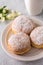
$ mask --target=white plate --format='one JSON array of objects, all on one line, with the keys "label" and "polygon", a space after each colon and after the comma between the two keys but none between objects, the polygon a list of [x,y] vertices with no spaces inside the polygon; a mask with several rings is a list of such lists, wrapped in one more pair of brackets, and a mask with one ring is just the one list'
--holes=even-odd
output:
[{"label": "white plate", "polygon": [[[33,61],[38,59],[43,58],[43,49],[40,49],[32,48],[31,51],[25,54],[20,56],[21,55],[11,54],[7,49],[7,48],[5,40],[8,32],[11,28],[12,21],[11,23],[7,25],[7,26],[4,30],[2,36],[2,47],[5,52],[11,57],[14,59],[20,60],[23,61]],[[36,23],[42,25],[43,23],[41,24],[41,21],[37,20],[36,18],[32,18],[32,20]]]}]

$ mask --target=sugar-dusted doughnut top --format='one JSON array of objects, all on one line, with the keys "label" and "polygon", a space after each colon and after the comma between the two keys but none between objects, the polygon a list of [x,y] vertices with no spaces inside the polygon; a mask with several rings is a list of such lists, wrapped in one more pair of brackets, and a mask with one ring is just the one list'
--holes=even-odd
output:
[{"label": "sugar-dusted doughnut top", "polygon": [[31,19],[28,19],[30,18],[24,15],[21,15],[17,17],[13,22],[12,26],[12,30],[14,30],[18,32],[20,32],[21,31],[26,33],[29,34],[35,26],[35,25]]},{"label": "sugar-dusted doughnut top", "polygon": [[30,47],[30,39],[28,35],[22,32],[18,33],[14,35],[11,36],[8,40],[8,44],[11,45],[12,48],[14,48],[14,50],[18,50],[28,48]]},{"label": "sugar-dusted doughnut top", "polygon": [[30,35],[32,42],[34,42],[34,43],[39,45],[42,44],[43,44],[43,26],[38,26],[40,27],[37,27],[32,31]]}]

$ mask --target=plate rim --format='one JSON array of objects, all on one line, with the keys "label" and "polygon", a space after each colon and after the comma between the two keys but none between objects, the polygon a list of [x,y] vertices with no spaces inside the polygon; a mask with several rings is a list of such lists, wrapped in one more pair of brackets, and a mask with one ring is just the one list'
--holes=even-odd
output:
[{"label": "plate rim", "polygon": [[[10,58],[15,59],[21,61],[35,61],[43,58],[43,56],[35,58],[36,59],[32,59],[30,60],[28,59],[24,60],[26,59],[22,59],[15,57],[14,57],[9,53],[7,52],[3,46],[2,47],[4,51]],[[2,44],[1,43],[1,45],[2,45]]]},{"label": "plate rim", "polygon": [[35,58],[28,60],[30,59],[23,59],[12,56],[8,51],[6,51],[3,45],[2,39],[5,29],[13,22],[10,22],[5,28],[2,34],[1,39],[1,45],[3,49],[6,53],[7,55],[14,59],[21,61],[33,61],[43,58],[43,52],[42,54],[39,58],[39,56]]}]

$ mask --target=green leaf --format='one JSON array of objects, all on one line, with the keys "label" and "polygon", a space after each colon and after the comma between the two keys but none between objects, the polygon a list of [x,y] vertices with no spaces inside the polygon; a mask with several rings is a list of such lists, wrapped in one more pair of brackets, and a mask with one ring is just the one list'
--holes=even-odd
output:
[{"label": "green leaf", "polygon": [[2,7],[3,9],[7,7],[5,6]]},{"label": "green leaf", "polygon": [[3,17],[6,17],[8,15],[6,14],[2,14]]},{"label": "green leaf", "polygon": [[4,7],[0,7],[0,13],[2,13],[3,9],[7,6],[2,6]]}]

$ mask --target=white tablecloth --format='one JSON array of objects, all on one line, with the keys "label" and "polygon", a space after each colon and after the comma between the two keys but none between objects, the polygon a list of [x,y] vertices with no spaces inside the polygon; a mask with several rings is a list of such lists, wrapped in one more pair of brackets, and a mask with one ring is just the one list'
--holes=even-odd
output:
[{"label": "white tablecloth", "polygon": [[[43,59],[37,60],[38,61],[26,62],[22,62],[11,58],[5,53],[1,47],[1,35],[5,27],[8,23],[4,22],[6,23],[0,23],[0,65],[43,65]],[[3,5],[7,5],[8,8],[20,11],[21,12],[27,14],[26,8],[25,7],[24,0],[0,0],[0,6]],[[36,16],[38,19],[43,20],[43,11],[40,15]]]}]

